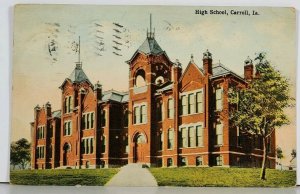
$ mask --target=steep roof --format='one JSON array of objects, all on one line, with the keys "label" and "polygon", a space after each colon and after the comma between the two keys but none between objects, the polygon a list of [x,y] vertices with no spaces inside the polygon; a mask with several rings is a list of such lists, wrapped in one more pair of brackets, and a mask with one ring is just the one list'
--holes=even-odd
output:
[{"label": "steep roof", "polygon": [[129,96],[128,97],[128,92],[121,92],[114,90],[109,90],[104,92],[103,91],[102,98],[101,102],[113,101],[122,103],[124,102],[128,102]]},{"label": "steep roof", "polygon": [[160,55],[164,54],[167,58],[170,62],[170,60],[167,55],[165,51],[161,48],[157,42],[154,37],[150,36],[148,36],[144,42],[142,44],[136,51],[133,56],[132,56],[130,60],[129,60],[125,62],[129,64],[135,57],[136,57],[138,53],[142,53],[146,55]]},{"label": "steep roof", "polygon": [[64,85],[67,80],[69,80],[73,83],[81,83],[86,81],[87,82],[92,86],[93,86],[87,76],[84,72],[82,68],[82,64],[81,63],[77,63],[75,68],[72,72],[68,78],[66,78],[60,87],[60,88]]},{"label": "steep roof", "polygon": [[73,82],[82,83],[80,82],[86,81],[90,82],[88,78],[81,67],[77,67],[76,65],[76,67],[73,71],[68,78]]},{"label": "steep roof", "polygon": [[61,118],[61,110],[57,110],[52,112],[52,117],[55,118]]},{"label": "steep roof", "polygon": [[230,74],[240,79],[244,80],[243,78],[229,69],[222,64],[220,63],[216,63],[218,64],[213,64],[212,69],[212,73],[213,73],[211,77],[210,77],[211,79],[226,75]]},{"label": "steep roof", "polygon": [[147,55],[152,54],[156,55],[162,53],[163,51],[155,39],[150,37],[147,37],[146,39],[138,49],[138,51],[142,52]]}]

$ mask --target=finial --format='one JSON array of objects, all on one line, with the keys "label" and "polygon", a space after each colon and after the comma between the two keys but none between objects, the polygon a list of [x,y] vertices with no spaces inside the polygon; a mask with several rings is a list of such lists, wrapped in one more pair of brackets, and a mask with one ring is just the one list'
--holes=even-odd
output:
[{"label": "finial", "polygon": [[190,62],[193,63],[194,63],[194,58],[192,53],[191,56]]},{"label": "finial", "polygon": [[182,66],[178,59],[176,59],[174,64],[176,68],[177,67],[182,68]]},{"label": "finial", "polygon": [[244,62],[245,67],[247,65],[251,65],[252,63],[252,59],[248,56],[246,60]]},{"label": "finial", "polygon": [[203,59],[212,59],[212,55],[207,48],[206,52],[203,53]]}]

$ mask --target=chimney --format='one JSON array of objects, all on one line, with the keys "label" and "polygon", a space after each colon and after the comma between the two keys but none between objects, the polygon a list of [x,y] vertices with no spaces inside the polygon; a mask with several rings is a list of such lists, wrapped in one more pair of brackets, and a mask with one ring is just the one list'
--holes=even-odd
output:
[{"label": "chimney", "polygon": [[212,75],[212,55],[208,50],[207,48],[207,51],[203,53],[203,64],[204,74],[207,75]]},{"label": "chimney", "polygon": [[99,82],[98,80],[97,82],[94,86],[94,92],[97,100],[102,100],[102,86]]},{"label": "chimney", "polygon": [[38,113],[39,113],[41,109],[39,105],[37,105],[34,109],[34,118],[37,119]]},{"label": "chimney", "polygon": [[182,66],[178,59],[177,58],[174,64],[173,63],[172,72],[172,76],[171,74],[172,78],[172,81],[175,83],[177,83],[179,80],[182,74]]},{"label": "chimney", "polygon": [[244,79],[247,81],[251,81],[253,79],[254,67],[252,61],[249,57],[248,55],[248,57],[244,62]]},{"label": "chimney", "polygon": [[48,101],[45,105],[45,108],[47,117],[51,117],[52,116],[51,111],[51,105]]}]

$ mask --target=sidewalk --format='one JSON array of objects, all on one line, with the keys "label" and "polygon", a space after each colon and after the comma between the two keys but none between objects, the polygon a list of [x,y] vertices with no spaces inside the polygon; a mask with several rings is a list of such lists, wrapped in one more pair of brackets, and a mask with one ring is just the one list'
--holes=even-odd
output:
[{"label": "sidewalk", "polygon": [[133,187],[155,187],[157,186],[157,182],[153,176],[146,168],[142,168],[142,164],[129,164],[121,168],[120,172],[119,172],[104,186],[113,186],[120,187],[124,186]]}]

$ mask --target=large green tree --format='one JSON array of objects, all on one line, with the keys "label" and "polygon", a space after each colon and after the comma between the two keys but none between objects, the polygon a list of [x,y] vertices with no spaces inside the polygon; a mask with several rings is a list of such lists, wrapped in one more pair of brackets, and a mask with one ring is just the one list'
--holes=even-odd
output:
[{"label": "large green tree", "polygon": [[230,118],[233,124],[245,132],[251,134],[252,137],[262,139],[263,149],[263,158],[260,178],[264,180],[266,179],[266,164],[268,153],[267,149],[270,136],[274,133],[276,128],[289,123],[289,121],[284,111],[288,107],[293,106],[293,99],[290,95],[290,87],[289,80],[280,73],[266,58],[266,53],[259,53],[255,59],[256,76],[252,81],[248,83],[246,87],[237,89],[237,87],[233,88],[233,92],[229,96],[230,102],[236,105],[235,108],[230,111]]},{"label": "large green tree", "polygon": [[12,142],[11,145],[10,150],[11,154],[10,159],[10,163],[13,167],[14,168],[18,165],[21,169],[25,169],[28,164],[30,161],[30,148],[31,146],[27,139],[23,138],[15,142]]}]

